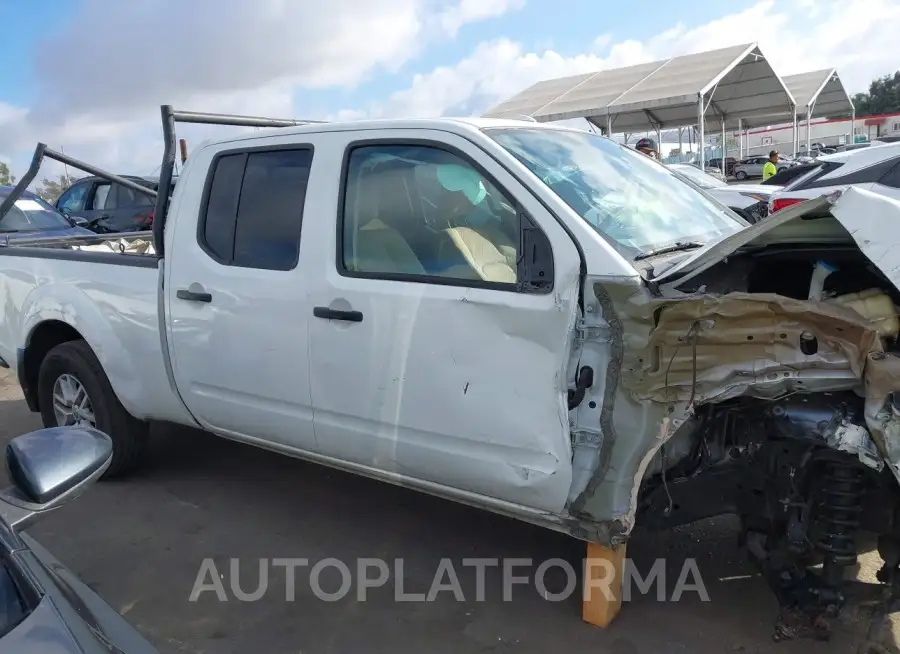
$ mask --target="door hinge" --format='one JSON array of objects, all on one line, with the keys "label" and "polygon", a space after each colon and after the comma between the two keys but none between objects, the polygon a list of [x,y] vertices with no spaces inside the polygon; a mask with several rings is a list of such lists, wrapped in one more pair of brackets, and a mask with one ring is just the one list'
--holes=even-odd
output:
[{"label": "door hinge", "polygon": [[604,325],[589,325],[584,320],[580,320],[576,325],[575,329],[576,333],[576,340],[581,341],[591,341],[608,342],[610,339],[608,327]]}]

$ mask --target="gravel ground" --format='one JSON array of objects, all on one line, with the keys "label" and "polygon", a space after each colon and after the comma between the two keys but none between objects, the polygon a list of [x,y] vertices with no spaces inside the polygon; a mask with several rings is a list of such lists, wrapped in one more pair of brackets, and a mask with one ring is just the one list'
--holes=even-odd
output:
[{"label": "gravel ground", "polygon": [[[550,531],[399,488],[308,464],[186,429],[157,429],[152,460],[144,470],[126,480],[102,483],[33,527],[31,533],[165,652],[217,653],[419,653],[591,652],[597,654],[854,653],[867,626],[866,609],[855,600],[840,620],[830,643],[771,642],[776,606],[772,596],[736,547],[734,523],[721,519],[655,536],[637,533],[629,545],[629,555],[644,574],[659,556],[667,559],[667,600],[671,598],[683,560],[694,558],[711,601],[687,590],[679,601],[658,601],[656,594],[633,596],[611,627],[599,630],[581,622],[578,592],[561,602],[545,601],[531,585],[516,586],[510,602],[503,599],[498,574],[488,569],[485,597],[477,601],[474,571],[461,565],[464,558],[493,557],[566,560],[576,568],[584,552],[583,544]],[[366,601],[358,602],[355,589],[338,601],[324,602],[310,591],[309,569],[297,571],[294,601],[288,601],[284,568],[269,568],[267,592],[257,601],[239,601],[231,589],[229,559],[239,559],[241,591],[251,592],[260,580],[259,558],[304,557],[312,563],[332,556],[349,564],[354,578],[358,557],[404,558],[403,575],[394,568],[385,587],[369,589]],[[27,410],[13,378],[0,369],[0,437],[4,440],[39,426],[39,419]],[[458,574],[465,601],[457,601],[449,590],[429,602],[396,602],[397,577],[406,593],[427,592],[444,557]],[[211,560],[223,578],[227,601],[219,601],[212,590],[190,599],[204,560]],[[859,579],[871,580],[880,561],[870,553],[861,562]],[[341,581],[333,568],[321,576],[322,590],[335,593]],[[550,593],[564,588],[566,578],[558,567],[546,576]],[[881,637],[886,643],[894,640],[889,627]]]}]

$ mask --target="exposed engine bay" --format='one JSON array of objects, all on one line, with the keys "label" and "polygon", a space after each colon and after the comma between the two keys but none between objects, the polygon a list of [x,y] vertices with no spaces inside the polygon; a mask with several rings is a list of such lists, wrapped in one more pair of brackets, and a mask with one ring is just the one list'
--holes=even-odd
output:
[{"label": "exposed engine bay", "polygon": [[[679,300],[666,300],[653,308],[654,325],[647,346],[628,371],[628,388],[640,399],[688,406],[688,418],[658,450],[646,471],[639,496],[638,522],[648,528],[666,528],[724,514],[738,515],[742,523],[742,541],[775,592],[782,607],[775,638],[828,637],[828,617],[836,615],[844,602],[844,570],[856,564],[859,536],[864,532],[877,534],[884,565],[878,579],[894,584],[900,567],[900,475],[889,436],[900,410],[900,400],[893,391],[900,377],[899,317],[900,291],[857,247],[784,245],[738,253],[678,286]],[[811,572],[809,567],[822,563],[821,572]]]}]

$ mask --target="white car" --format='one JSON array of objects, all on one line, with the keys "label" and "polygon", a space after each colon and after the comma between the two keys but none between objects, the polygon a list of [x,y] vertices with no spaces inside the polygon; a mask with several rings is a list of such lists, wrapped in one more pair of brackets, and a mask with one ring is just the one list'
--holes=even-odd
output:
[{"label": "white car", "polygon": [[900,200],[900,142],[891,144],[875,145],[860,149],[845,151],[819,157],[816,166],[771,195],[769,202],[769,214],[789,206],[851,185]]},{"label": "white car", "polygon": [[753,223],[757,222],[768,214],[768,200],[771,194],[780,187],[771,185],[749,184],[737,184],[731,185],[716,176],[705,173],[695,166],[688,164],[669,164],[668,167],[679,176],[685,178],[737,213],[747,221]]}]

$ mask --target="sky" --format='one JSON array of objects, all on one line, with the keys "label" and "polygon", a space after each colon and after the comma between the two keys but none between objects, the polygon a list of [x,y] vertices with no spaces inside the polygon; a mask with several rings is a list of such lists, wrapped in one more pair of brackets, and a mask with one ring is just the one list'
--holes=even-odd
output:
[{"label": "sky", "polygon": [[[362,118],[478,115],[540,80],[616,67],[739,44],[757,42],[779,75],[836,67],[850,93],[865,91],[873,77],[893,73],[899,65],[891,26],[900,25],[900,4],[895,0],[769,0],[732,3],[703,0],[603,2],[587,0],[333,0],[329,3],[295,0],[0,0],[4,31],[0,49],[5,71],[0,76],[0,156],[18,176],[25,171],[37,141],[120,174],[151,174],[158,169],[162,148],[158,106],[165,103],[182,110],[333,120]],[[179,126],[190,147],[235,127]],[[57,173],[50,161],[40,176]]]}]

